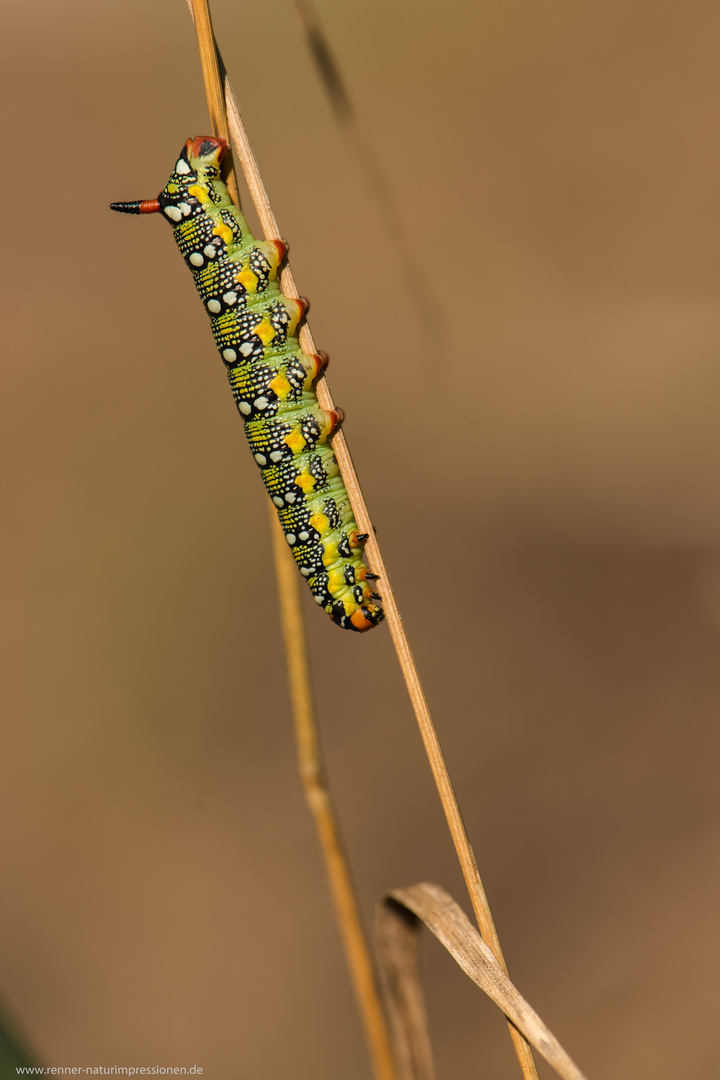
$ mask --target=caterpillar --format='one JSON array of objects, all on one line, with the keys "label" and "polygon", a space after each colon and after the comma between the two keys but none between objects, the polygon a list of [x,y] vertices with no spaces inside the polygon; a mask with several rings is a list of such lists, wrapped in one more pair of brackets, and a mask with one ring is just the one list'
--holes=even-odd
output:
[{"label": "caterpillar", "polygon": [[220,174],[220,164],[229,144],[220,137],[200,136],[186,141],[169,180],[156,199],[111,204],[114,211],[137,214],[160,213],[169,223],[210,319],[213,335],[227,372],[237,408],[243,418],[247,439],[293,556],[316,601],[340,627],[365,632],[383,620],[384,613],[373,584],[376,579],[362,557],[367,534],[360,535],[329,439],[342,420],[340,414],[320,408],[314,387],[327,363],[327,355],[303,353],[297,339],[297,328],[307,309],[307,301],[284,297],[277,281],[278,268],[287,250],[282,241],[256,241],[241,211],[234,206]]}]

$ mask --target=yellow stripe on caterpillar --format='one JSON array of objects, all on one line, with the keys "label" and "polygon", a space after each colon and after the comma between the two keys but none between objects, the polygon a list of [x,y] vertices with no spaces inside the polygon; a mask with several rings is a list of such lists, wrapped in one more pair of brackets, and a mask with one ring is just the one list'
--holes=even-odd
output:
[{"label": "yellow stripe on caterpillar", "polygon": [[310,492],[315,488],[316,482],[315,478],[308,472],[304,471],[296,477],[294,481],[295,485],[301,488],[306,494]]},{"label": "yellow stripe on caterpillar", "polygon": [[288,446],[294,455],[302,453],[306,446],[306,439],[299,430],[295,429],[283,439],[284,443]]},{"label": "yellow stripe on caterpillar", "polygon": [[223,223],[212,229],[212,234],[220,237],[226,246],[230,246],[233,241],[233,233],[230,227]]},{"label": "yellow stripe on caterpillar", "polygon": [[251,293],[255,293],[257,290],[259,280],[256,274],[246,265],[235,278],[238,283],[242,285],[246,292]]},{"label": "yellow stripe on caterpillar", "polygon": [[284,375],[278,375],[268,383],[269,389],[273,391],[279,400],[286,400],[291,390],[291,385]]},{"label": "yellow stripe on caterpillar", "polygon": [[329,530],[330,524],[328,517],[322,513],[317,513],[309,516],[309,522],[311,526],[319,532],[321,536],[325,535]]},{"label": "yellow stripe on caterpillar", "polygon": [[268,319],[263,319],[255,328],[254,326],[252,333],[256,335],[262,341],[263,345],[267,345],[274,340],[277,335],[277,333]]},{"label": "yellow stripe on caterpillar", "polygon": [[331,593],[336,594],[344,592],[347,588],[343,570],[340,568],[329,571],[328,576],[328,586]]},{"label": "yellow stripe on caterpillar", "polygon": [[197,198],[200,203],[208,203],[211,201],[209,195],[206,190],[198,185],[193,185],[188,188],[188,194]]}]

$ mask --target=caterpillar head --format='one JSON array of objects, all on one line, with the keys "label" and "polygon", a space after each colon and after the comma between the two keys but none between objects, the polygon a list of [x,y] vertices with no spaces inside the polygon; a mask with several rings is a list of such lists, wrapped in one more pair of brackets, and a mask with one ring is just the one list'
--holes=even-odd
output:
[{"label": "caterpillar head", "polygon": [[224,138],[212,136],[199,136],[187,140],[179,156],[172,174],[167,183],[156,199],[112,204],[111,209],[127,213],[162,213],[174,227],[192,215],[202,212],[202,203],[212,203],[218,205],[230,204],[230,200],[223,185],[214,186],[220,179],[220,165],[229,145]]}]

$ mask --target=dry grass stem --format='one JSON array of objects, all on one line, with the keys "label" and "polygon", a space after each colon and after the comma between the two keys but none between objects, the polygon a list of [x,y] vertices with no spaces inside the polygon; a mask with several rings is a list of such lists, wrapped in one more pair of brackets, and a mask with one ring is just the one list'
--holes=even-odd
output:
[{"label": "dry grass stem", "polygon": [[[208,0],[187,0],[196,32],[206,97],[210,118],[212,134],[221,137],[230,142],[223,84],[226,77],[217,49]],[[232,160],[232,155],[229,151],[223,163],[223,175],[232,199],[240,207],[239,193]]]},{"label": "dry grass stem", "polygon": [[216,46],[208,0],[191,0],[193,17],[198,43],[203,79],[213,135],[222,137],[228,140],[228,133],[222,79],[217,61]]},{"label": "dry grass stem", "polygon": [[[333,438],[333,448],[345,483],[356,520],[361,532],[369,533],[365,551],[371,568],[381,579],[383,603],[390,631],[416,718],[481,934],[504,969],[506,965],[475,859],[464,825],[421,683],[361,489],[343,433],[340,429]],[[282,239],[256,160],[243,125],[236,98],[229,80],[225,75],[225,91],[229,130],[266,239]],[[511,1024],[510,1032],[525,1080],[539,1080],[529,1045]],[[299,296],[290,267],[287,262],[279,277],[283,293],[290,298]],[[317,398],[322,407],[329,410],[335,408],[325,377],[317,382]],[[314,354],[317,350],[309,326],[305,322],[298,338],[304,351]],[[212,51],[212,63],[219,64],[216,44]],[[200,0],[187,0],[192,12],[192,4]]]},{"label": "dry grass stem", "polygon": [[379,907],[377,932],[379,951],[392,1017],[402,1033],[397,1040],[404,1048],[403,1062],[409,1063],[405,1080],[433,1080],[432,1065],[424,1033],[424,1007],[419,977],[418,953],[421,921],[436,936],[470,978],[500,1007],[510,1021],[539,1052],[563,1080],[586,1080],[582,1073],[543,1022],[513,985],[493,954],[451,896],[437,884],[424,883],[404,889],[393,890],[384,897]]},{"label": "dry grass stem", "polygon": [[299,776],[320,840],[336,912],[356,996],[376,1077],[380,1080],[399,1080],[389,1031],[387,1025],[368,941],[337,818],[325,775],[313,700],[299,590],[297,569],[274,510],[270,507],[272,535],[282,623],[294,720]]},{"label": "dry grass stem", "polygon": [[[296,567],[273,507],[269,505],[273,548],[296,742],[299,776],[319,837],[336,913],[376,1080],[398,1080],[393,1049],[368,941],[337,818],[326,779],[316,720]],[[214,134],[229,136],[225,99],[221,92],[219,98],[221,59],[214,39],[207,0],[188,0],[197,31],[204,81]],[[236,203],[240,206],[234,174],[230,171],[228,187]],[[273,216],[274,236],[279,236]],[[233,95],[235,113],[239,114]]]}]

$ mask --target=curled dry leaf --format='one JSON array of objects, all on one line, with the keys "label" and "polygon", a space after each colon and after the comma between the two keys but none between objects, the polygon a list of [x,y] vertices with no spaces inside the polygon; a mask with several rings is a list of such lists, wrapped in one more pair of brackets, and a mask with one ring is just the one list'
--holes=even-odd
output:
[{"label": "curled dry leaf", "polygon": [[403,1080],[433,1080],[434,1074],[426,1022],[418,959],[421,924],[425,925],[449,952],[462,969],[498,1006],[510,1021],[564,1080],[586,1080],[582,1073],[543,1022],[515,987],[464,913],[447,892],[436,884],[424,883],[388,892],[380,902],[376,926],[379,960],[386,986],[391,1017],[400,1051]]}]

